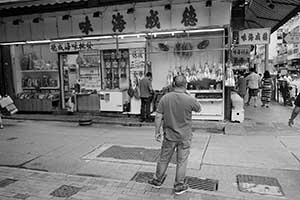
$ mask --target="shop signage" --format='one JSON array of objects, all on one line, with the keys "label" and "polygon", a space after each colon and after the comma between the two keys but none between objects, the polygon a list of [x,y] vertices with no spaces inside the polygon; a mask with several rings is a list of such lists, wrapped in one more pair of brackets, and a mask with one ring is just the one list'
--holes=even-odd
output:
[{"label": "shop signage", "polygon": [[[212,7],[205,7],[205,1],[200,2],[172,4],[169,10],[162,5],[156,5],[150,6],[146,3],[141,3],[131,12],[126,12],[130,9],[120,6],[117,11],[114,6],[109,6],[101,11],[101,16],[97,17],[93,17],[95,9],[88,9],[53,13],[53,16],[43,13],[39,16],[44,20],[40,23],[32,23],[33,16],[29,16],[23,19],[24,23],[17,25],[12,24],[12,18],[6,17],[1,20],[5,23],[0,23],[0,42],[39,40],[46,38],[52,39],[57,38],[80,37],[90,35],[107,35],[119,33],[131,33],[154,32],[161,31],[193,29],[216,26],[222,26],[230,24],[231,2],[215,1]],[[61,19],[66,14],[70,15],[71,19]]]},{"label": "shop signage", "polygon": [[251,45],[258,44],[269,44],[270,40],[270,28],[262,28],[260,29],[247,29],[240,31],[239,32],[239,43],[240,45],[244,45],[251,44]]},{"label": "shop signage", "polygon": [[50,43],[50,52],[54,53],[59,52],[71,52],[83,50],[89,50],[93,49],[93,45],[91,41],[75,41],[71,42],[60,42]]},{"label": "shop signage", "polygon": [[284,39],[286,43],[300,43],[300,33],[290,33],[286,35]]},{"label": "shop signage", "polygon": [[239,45],[241,46],[237,46],[233,48],[232,52],[232,56],[236,58],[250,58],[250,56],[251,46],[249,45]]}]

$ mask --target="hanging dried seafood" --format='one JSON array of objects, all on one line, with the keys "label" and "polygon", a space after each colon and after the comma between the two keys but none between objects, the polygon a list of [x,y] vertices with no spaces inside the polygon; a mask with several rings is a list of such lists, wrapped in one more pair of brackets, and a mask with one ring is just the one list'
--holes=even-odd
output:
[{"label": "hanging dried seafood", "polygon": [[174,54],[180,57],[185,58],[190,58],[192,55],[193,46],[192,45],[190,42],[177,42],[175,45],[174,50]]},{"label": "hanging dried seafood", "polygon": [[161,51],[169,51],[169,47],[166,45],[162,43],[159,43],[158,46]]},{"label": "hanging dried seafood", "polygon": [[209,43],[209,40],[204,40],[200,42],[199,43],[197,46],[198,49],[206,49],[204,48],[208,47]]}]

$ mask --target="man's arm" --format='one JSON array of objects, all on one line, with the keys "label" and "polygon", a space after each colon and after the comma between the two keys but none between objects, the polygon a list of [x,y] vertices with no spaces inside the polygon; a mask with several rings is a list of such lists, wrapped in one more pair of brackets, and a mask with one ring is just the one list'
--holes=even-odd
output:
[{"label": "man's arm", "polygon": [[161,136],[162,136],[160,132],[162,124],[163,115],[161,113],[157,112],[156,111],[155,122],[155,137],[156,141],[160,142],[161,140]]}]

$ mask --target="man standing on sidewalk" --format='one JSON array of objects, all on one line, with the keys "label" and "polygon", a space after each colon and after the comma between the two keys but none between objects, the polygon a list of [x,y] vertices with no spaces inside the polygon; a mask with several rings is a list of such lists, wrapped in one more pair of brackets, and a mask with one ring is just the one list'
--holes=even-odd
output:
[{"label": "man standing on sidewalk", "polygon": [[152,74],[151,72],[147,72],[145,77],[140,81],[140,89],[141,107],[141,115],[140,122],[147,121],[145,122],[150,122],[150,109],[153,92],[152,85],[151,80],[152,82]]},{"label": "man standing on sidewalk", "polygon": [[175,179],[174,190],[176,194],[180,194],[186,192],[189,186],[184,182],[191,143],[192,135],[192,111],[199,112],[201,111],[201,106],[194,97],[190,96],[186,90],[187,82],[184,76],[180,75],[175,78],[174,91],[171,92],[162,97],[159,103],[155,120],[155,137],[157,141],[161,142],[161,135],[160,131],[163,120],[163,140],[160,155],[156,169],[156,177],[149,181],[152,186],[158,188],[161,186],[164,180],[166,170],[174,152],[176,149],[177,156],[176,177]]},{"label": "man standing on sidewalk", "polygon": [[296,98],[295,103],[294,101],[295,106],[292,112],[291,116],[289,120],[288,125],[291,126],[294,124],[294,120],[297,116],[300,111],[300,92]]},{"label": "man standing on sidewalk", "polygon": [[245,79],[247,83],[247,86],[249,90],[249,95],[248,100],[246,104],[246,105],[250,105],[250,101],[252,97],[254,101],[254,107],[258,106],[257,105],[258,94],[259,90],[260,80],[261,79],[259,75],[255,72],[255,68],[251,68],[250,71],[250,73]]}]

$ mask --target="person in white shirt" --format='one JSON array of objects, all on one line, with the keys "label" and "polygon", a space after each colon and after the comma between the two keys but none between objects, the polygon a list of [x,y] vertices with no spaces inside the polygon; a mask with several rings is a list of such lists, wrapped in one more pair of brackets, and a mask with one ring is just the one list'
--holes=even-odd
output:
[{"label": "person in white shirt", "polygon": [[247,83],[248,91],[249,95],[248,100],[246,104],[246,105],[250,105],[251,98],[253,98],[254,103],[254,107],[257,107],[258,91],[259,93],[260,80],[261,80],[260,76],[256,73],[254,68],[250,68],[250,73],[245,79]]}]

